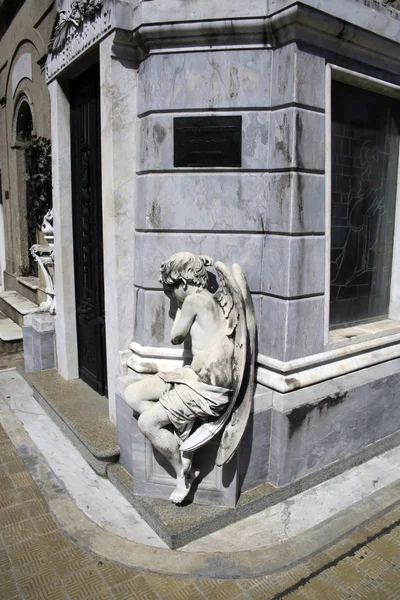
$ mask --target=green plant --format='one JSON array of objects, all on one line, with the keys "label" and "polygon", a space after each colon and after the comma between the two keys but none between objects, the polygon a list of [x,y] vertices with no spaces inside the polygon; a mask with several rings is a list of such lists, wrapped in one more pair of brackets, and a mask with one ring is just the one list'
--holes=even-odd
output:
[{"label": "green plant", "polygon": [[[27,213],[28,235],[28,243],[29,247],[36,243],[37,230],[42,226],[43,218],[52,205],[52,181],[51,158],[51,143],[49,139],[42,137],[37,137],[28,142],[25,146],[25,173],[26,185]],[[31,274],[36,274],[37,268],[36,262],[30,255],[29,260]]]},{"label": "green plant", "polygon": [[31,268],[30,264],[23,264],[19,267],[18,271],[20,276],[23,277],[29,277],[31,274]]}]

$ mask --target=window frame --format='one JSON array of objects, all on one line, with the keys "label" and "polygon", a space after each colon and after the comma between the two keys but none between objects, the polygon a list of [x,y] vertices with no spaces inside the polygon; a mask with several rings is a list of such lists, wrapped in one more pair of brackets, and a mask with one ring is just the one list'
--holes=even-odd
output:
[{"label": "window frame", "polygon": [[[383,95],[400,101],[400,86],[329,63],[326,66],[325,91],[325,149],[325,235],[325,295],[324,318],[324,342],[326,349],[334,348],[343,345],[343,341],[339,343],[331,333],[336,330],[330,330],[330,284],[331,274],[330,270],[331,248],[331,184],[332,174],[331,169],[332,165],[331,158],[331,128],[332,110],[331,99],[332,81],[336,81]],[[393,250],[388,320],[400,321],[400,139],[399,141],[399,157],[397,169],[397,184]],[[387,334],[388,330],[384,326],[380,332],[378,327],[375,334],[359,336],[359,341],[355,332],[359,327],[356,325],[345,328],[350,332],[353,328],[355,335],[348,338],[347,344],[352,344],[363,341],[368,337],[381,337]],[[400,324],[393,323],[393,333],[400,333]],[[383,322],[378,320],[370,324]]]}]

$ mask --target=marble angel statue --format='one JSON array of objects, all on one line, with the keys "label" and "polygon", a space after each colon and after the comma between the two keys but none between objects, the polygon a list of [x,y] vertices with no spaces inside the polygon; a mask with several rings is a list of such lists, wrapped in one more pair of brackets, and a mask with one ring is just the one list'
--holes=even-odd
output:
[{"label": "marble angel statue", "polygon": [[[233,265],[232,272],[221,262],[214,262],[210,257],[193,255],[187,251],[175,254],[162,264],[160,280],[167,296],[176,298],[178,306],[171,333],[171,344],[181,344],[190,334],[193,358],[190,366],[159,373],[151,377],[131,384],[125,389],[125,401],[139,415],[138,426],[154,447],[169,460],[175,471],[177,480],[176,487],[170,498],[176,504],[181,503],[189,493],[192,483],[200,473],[192,463],[194,451],[222,432],[216,463],[222,466],[232,457],[241,439],[249,417],[254,387],[255,323],[253,305],[245,277],[239,265]],[[219,286],[215,294],[209,291],[209,276],[206,266],[213,266],[218,276]]]}]

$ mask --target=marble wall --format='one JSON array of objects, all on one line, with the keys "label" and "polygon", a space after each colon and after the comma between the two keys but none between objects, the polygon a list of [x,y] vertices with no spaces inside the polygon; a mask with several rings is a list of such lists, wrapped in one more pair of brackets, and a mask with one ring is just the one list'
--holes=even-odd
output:
[{"label": "marble wall", "polygon": [[[135,341],[144,346],[169,346],[170,324],[169,307],[158,283],[159,265],[172,253],[183,250],[210,255],[229,264],[237,261],[244,268],[255,302],[260,329],[259,351],[281,360],[288,360],[321,351],[323,347],[323,315],[324,269],[320,267],[324,249],[325,59],[300,50],[295,43],[273,50],[267,48],[155,54],[147,57],[139,67],[138,110],[139,147],[135,225],[135,278],[136,298]],[[238,115],[242,116],[242,168],[174,168],[173,121],[176,116]],[[299,326],[299,318],[316,325],[309,330]]]}]

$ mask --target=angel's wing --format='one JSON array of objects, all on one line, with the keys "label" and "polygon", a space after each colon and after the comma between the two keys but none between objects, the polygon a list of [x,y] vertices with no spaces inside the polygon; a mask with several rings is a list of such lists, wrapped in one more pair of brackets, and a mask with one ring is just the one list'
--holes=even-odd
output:
[{"label": "angel's wing", "polygon": [[239,265],[235,264],[232,267],[232,272],[244,299],[247,329],[247,347],[245,371],[241,386],[241,390],[226,426],[222,437],[217,456],[216,464],[220,466],[228,462],[236,450],[244,433],[250,414],[254,392],[255,384],[255,360],[256,324],[253,304],[249,288],[243,272]]},{"label": "angel's wing", "polygon": [[228,420],[235,405],[240,391],[245,369],[247,345],[247,331],[244,299],[240,287],[230,271],[223,263],[217,261],[214,266],[218,275],[220,286],[215,294],[220,293],[220,296],[216,298],[220,303],[228,324],[227,331],[227,335],[232,335],[234,332],[234,352],[232,364],[233,374],[233,391],[231,400],[226,410],[217,420],[204,423],[191,435],[184,441],[180,447],[180,451],[193,451],[205,444],[220,432]]}]

